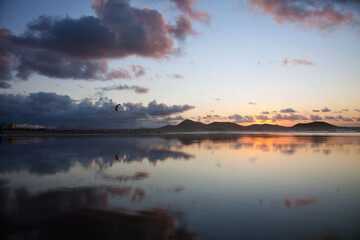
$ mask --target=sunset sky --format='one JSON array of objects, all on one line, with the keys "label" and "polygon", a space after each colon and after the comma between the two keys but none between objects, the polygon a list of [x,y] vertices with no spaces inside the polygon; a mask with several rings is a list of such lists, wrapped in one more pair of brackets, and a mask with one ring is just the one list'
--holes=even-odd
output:
[{"label": "sunset sky", "polygon": [[[229,121],[244,125],[263,123],[291,126],[297,123],[319,120],[342,126],[360,126],[360,2],[355,0],[292,0],[228,0],[224,1],[208,0],[42,0],[0,0],[0,124],[14,122],[23,126],[38,125],[49,127],[65,126],[70,127],[114,128],[158,127],[168,124],[177,124],[186,118],[207,123],[215,121]],[[116,104],[122,104],[118,112],[113,111]]]}]

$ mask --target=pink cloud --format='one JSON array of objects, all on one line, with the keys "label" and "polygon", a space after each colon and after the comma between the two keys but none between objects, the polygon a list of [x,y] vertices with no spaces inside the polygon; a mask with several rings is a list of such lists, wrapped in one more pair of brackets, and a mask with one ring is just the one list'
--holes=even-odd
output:
[{"label": "pink cloud", "polygon": [[314,65],[314,63],[310,61],[302,59],[295,59],[292,61],[293,65],[297,66],[298,65],[303,65],[310,66]]},{"label": "pink cloud", "polygon": [[204,23],[209,24],[211,19],[211,15],[208,13],[204,11],[197,9],[195,11],[194,6],[194,4],[198,1],[196,0],[169,0],[174,3],[175,3],[179,10],[181,11],[187,16],[194,20],[200,21]]},{"label": "pink cloud", "polygon": [[137,78],[138,77],[145,75],[146,71],[145,72],[145,68],[140,65],[132,65],[132,70]]},{"label": "pink cloud", "polygon": [[[294,23],[305,29],[329,29],[343,25],[356,25],[356,21],[350,5],[348,9],[344,5],[352,4],[345,1],[327,1],[297,0],[249,0],[250,9],[256,10],[265,15],[273,16],[273,20],[278,24],[282,24],[286,22]],[[354,7],[358,6],[354,1]]]}]

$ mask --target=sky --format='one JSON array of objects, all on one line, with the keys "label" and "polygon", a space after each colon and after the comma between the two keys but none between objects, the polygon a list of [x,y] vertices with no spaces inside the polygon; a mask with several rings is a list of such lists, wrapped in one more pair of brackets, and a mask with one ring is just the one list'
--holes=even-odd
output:
[{"label": "sky", "polygon": [[[158,127],[168,124],[177,124],[186,119],[208,123],[216,121],[233,122],[243,125],[260,124],[264,123],[291,126],[301,122],[324,121],[341,126],[360,126],[360,3],[355,0],[292,0],[230,0],[224,1],[204,0],[65,0],[0,0],[0,125],[12,122],[28,127],[41,126],[52,128],[63,126],[75,128],[123,128]],[[117,111],[113,110],[116,104],[122,104]]]}]

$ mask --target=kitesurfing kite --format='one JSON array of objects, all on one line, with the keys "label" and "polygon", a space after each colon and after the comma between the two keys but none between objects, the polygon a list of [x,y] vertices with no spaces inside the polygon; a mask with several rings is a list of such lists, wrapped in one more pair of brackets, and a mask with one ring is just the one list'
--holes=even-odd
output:
[{"label": "kitesurfing kite", "polygon": [[115,111],[118,111],[118,107],[122,105],[121,104],[117,104],[115,107]]}]

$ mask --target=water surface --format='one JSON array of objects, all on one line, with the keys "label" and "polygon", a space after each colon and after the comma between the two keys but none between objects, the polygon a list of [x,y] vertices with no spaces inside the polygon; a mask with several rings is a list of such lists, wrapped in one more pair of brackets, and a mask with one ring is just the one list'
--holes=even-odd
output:
[{"label": "water surface", "polygon": [[113,137],[109,136],[85,137],[1,137],[0,146],[0,238],[9,239],[225,239],[360,239],[360,135],[356,134],[203,134],[165,135],[157,137]]}]

